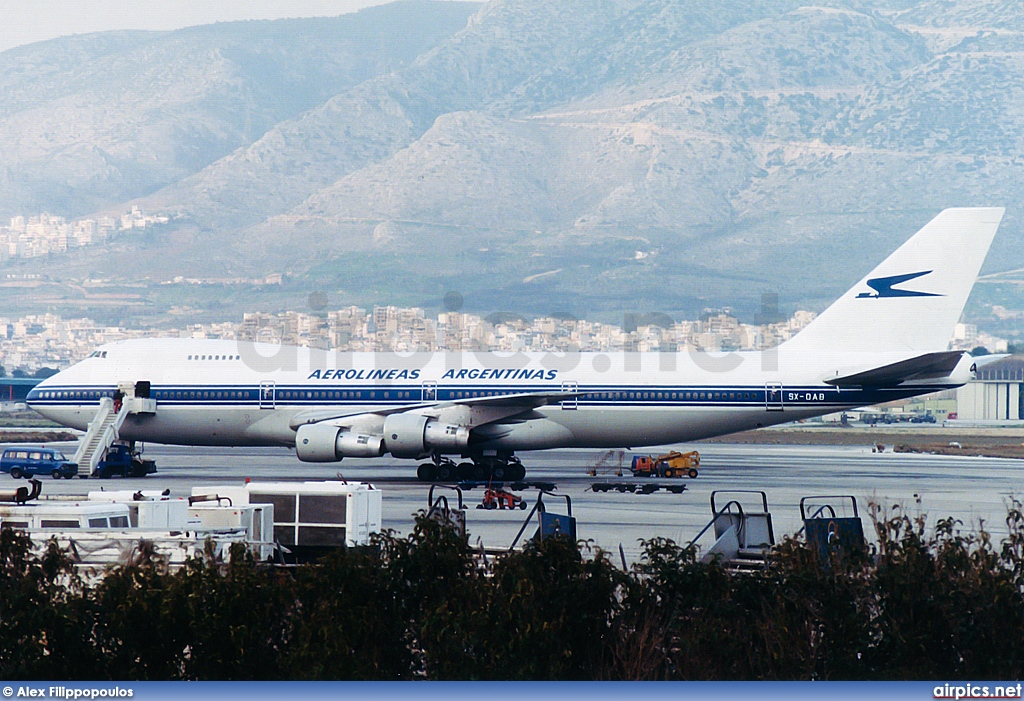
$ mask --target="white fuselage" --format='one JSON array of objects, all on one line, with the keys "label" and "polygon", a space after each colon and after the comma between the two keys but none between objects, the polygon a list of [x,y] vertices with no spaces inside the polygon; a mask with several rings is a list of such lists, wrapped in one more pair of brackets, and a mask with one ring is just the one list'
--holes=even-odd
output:
[{"label": "white fuselage", "polygon": [[[473,452],[533,450],[564,447],[623,448],[683,442],[827,414],[845,409],[944,389],[959,384],[948,379],[890,389],[838,389],[822,381],[839,368],[881,365],[901,359],[895,354],[858,354],[850,357],[779,351],[708,355],[694,352],[627,354],[574,353],[509,354],[435,352],[430,354],[346,353],[228,341],[173,339],[144,339],[108,344],[85,360],[39,384],[28,397],[31,407],[60,424],[85,430],[96,413],[101,396],[112,396],[119,385],[148,381],[156,413],[129,416],[119,433],[122,439],[172,444],[234,446],[295,445],[297,425],[317,421],[354,422],[366,431],[381,431],[374,418],[401,411],[427,414],[471,429]],[[503,416],[500,409],[473,402],[488,398],[547,392],[575,394],[571,399]]]}]

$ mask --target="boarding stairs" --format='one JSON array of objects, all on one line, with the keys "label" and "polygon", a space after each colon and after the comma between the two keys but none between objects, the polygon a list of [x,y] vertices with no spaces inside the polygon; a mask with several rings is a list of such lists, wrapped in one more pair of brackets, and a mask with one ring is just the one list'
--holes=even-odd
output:
[{"label": "boarding stairs", "polygon": [[[718,561],[725,570],[736,574],[751,573],[764,569],[767,565],[769,552],[775,544],[775,540],[771,514],[768,509],[766,493],[759,491],[731,490],[727,492],[716,491],[711,494],[712,519],[691,543],[713,527],[716,539],[714,543],[701,558],[702,562]],[[731,498],[720,510],[716,505],[716,498],[723,494],[737,495],[741,493],[760,495],[760,504],[745,509],[739,499]]]},{"label": "boarding stairs", "polygon": [[132,412],[128,403],[122,404],[119,411],[115,411],[114,402],[110,397],[103,397],[100,401],[100,408],[89,425],[86,433],[80,440],[73,460],[78,464],[80,477],[96,476],[97,467],[107,450],[119,437],[119,432],[128,414]]}]

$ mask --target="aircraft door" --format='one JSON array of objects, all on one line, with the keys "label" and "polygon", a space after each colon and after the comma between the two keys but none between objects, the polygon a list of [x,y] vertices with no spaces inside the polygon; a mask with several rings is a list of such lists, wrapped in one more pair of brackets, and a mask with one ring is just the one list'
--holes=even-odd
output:
[{"label": "aircraft door", "polygon": [[[578,383],[575,381],[566,381],[561,384],[561,392],[578,392]],[[574,397],[572,398],[561,402],[561,408],[564,410],[575,410],[578,406],[578,399]]]},{"label": "aircraft door", "polygon": [[436,401],[437,397],[437,383],[432,381],[422,382],[422,393],[421,397],[422,401]]},{"label": "aircraft door", "polygon": [[767,411],[783,411],[783,389],[781,383],[766,383],[765,388],[765,402]]},{"label": "aircraft door", "polygon": [[259,401],[260,409],[274,409],[276,402],[276,383],[273,381],[262,381],[260,384],[260,396]]}]

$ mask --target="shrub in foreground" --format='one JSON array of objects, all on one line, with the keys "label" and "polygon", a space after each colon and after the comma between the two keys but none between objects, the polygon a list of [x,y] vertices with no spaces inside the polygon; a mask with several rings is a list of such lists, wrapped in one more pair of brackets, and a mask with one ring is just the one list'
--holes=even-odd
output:
[{"label": "shrub in foreground", "polygon": [[1018,678],[1024,674],[1024,515],[1015,501],[1007,516],[1009,537],[997,546],[984,531],[967,535],[950,519],[927,531],[923,519],[874,516],[877,544],[869,553],[835,553],[824,563],[799,540],[784,541],[763,573],[732,576],[715,563],[699,563],[696,551],[659,538],[644,543],[643,559],[626,573],[616,568],[604,553],[555,538],[498,558],[485,558],[453,530],[421,517],[409,537],[381,533],[366,547],[341,550],[315,565],[283,570],[256,563],[240,548],[226,565],[207,555],[174,572],[148,553],[128,566],[113,568],[95,585],[85,586],[64,552],[51,543],[36,557],[27,539],[10,530],[0,531],[0,668],[7,679],[668,679],[869,679]]}]

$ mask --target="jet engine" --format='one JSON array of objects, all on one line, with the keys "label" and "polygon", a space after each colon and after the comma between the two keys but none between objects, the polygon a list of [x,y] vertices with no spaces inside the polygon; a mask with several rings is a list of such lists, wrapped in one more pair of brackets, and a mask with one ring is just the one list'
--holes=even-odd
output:
[{"label": "jet engine", "polygon": [[435,450],[442,452],[457,452],[468,446],[470,429],[461,425],[445,423],[417,414],[402,413],[386,416],[384,424],[384,442],[386,450],[395,457],[404,458],[417,458],[428,454]]},{"label": "jet engine", "polygon": [[369,435],[351,431],[333,425],[316,423],[300,426],[296,433],[296,452],[299,459],[306,462],[336,462],[345,457],[380,457],[384,452],[382,437],[378,435]]}]

